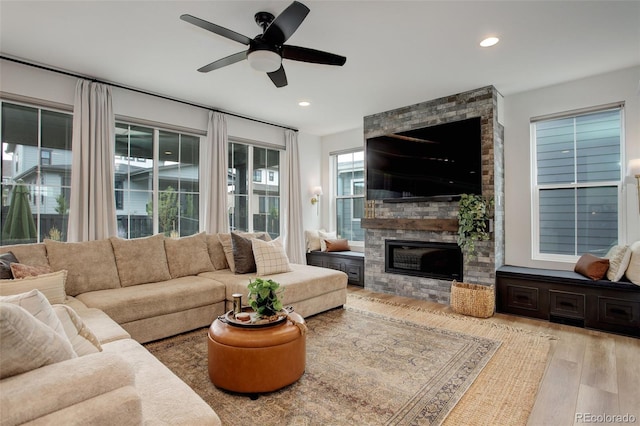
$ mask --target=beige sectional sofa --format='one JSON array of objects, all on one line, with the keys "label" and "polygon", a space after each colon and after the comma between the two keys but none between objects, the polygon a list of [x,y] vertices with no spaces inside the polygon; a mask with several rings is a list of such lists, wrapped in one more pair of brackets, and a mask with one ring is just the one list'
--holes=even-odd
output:
[{"label": "beige sectional sofa", "polygon": [[[0,254],[11,251],[21,264],[49,267],[53,271],[65,271],[65,304],[73,308],[100,341],[102,352],[60,362],[0,380],[0,419],[2,424],[17,424],[30,421],[34,424],[141,424],[220,424],[217,414],[197,395],[140,344],[210,325],[215,318],[231,308],[234,293],[246,294],[249,281],[257,273],[235,274],[229,267],[233,260],[233,252],[229,247],[229,234],[202,234],[177,239],[168,239],[161,235],[131,240],[111,239],[78,243],[64,243],[47,240],[43,243],[0,247]],[[346,301],[347,276],[342,272],[310,266],[291,264],[288,272],[263,276],[278,281],[284,288],[284,304],[306,317],[343,305]],[[0,292],[9,286],[0,281]]]}]

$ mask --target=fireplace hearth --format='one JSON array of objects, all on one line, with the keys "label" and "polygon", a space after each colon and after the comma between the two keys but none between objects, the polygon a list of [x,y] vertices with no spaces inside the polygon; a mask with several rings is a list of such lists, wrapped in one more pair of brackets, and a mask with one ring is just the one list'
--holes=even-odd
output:
[{"label": "fireplace hearth", "polygon": [[463,257],[460,247],[454,243],[397,240],[385,240],[385,272],[390,273],[439,279],[463,281]]}]

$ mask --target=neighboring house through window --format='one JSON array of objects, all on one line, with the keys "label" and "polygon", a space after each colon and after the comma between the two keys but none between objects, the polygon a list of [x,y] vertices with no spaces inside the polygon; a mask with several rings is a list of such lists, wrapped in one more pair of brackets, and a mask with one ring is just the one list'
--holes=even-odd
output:
[{"label": "neighboring house through window", "polygon": [[11,207],[12,193],[21,183],[29,194],[29,205],[37,234],[26,238],[13,238],[9,235],[0,237],[0,245],[43,241],[44,238],[66,241],[66,236],[70,190],[72,125],[72,113],[13,102],[3,102],[1,104],[1,122],[0,135],[2,139],[2,160],[1,209],[3,228],[6,221],[6,217]]},{"label": "neighboring house through window", "polygon": [[359,150],[351,152],[334,154],[332,156],[336,192],[335,196],[336,218],[336,231],[338,236],[352,241],[364,241],[364,231],[361,227],[360,221],[364,214],[364,150]]},{"label": "neighboring house through window", "polygon": [[574,262],[578,256],[588,252],[603,257],[610,247],[617,244],[620,233],[620,196],[622,177],[623,109],[620,105],[581,113],[574,113],[533,120],[531,125],[532,133],[533,205],[534,203],[532,226],[533,255],[534,259]]},{"label": "neighboring house through window", "polygon": [[115,194],[119,237],[134,238],[162,233],[168,236],[182,236],[196,234],[199,229],[199,136],[179,133],[160,129],[118,122],[116,126],[115,171]]},{"label": "neighboring house through window", "polygon": [[[253,232],[267,231],[273,239],[280,235],[280,202],[281,190],[279,177],[282,150],[251,145],[230,140],[229,144],[228,175],[228,201],[230,230]],[[265,182],[264,176],[268,176]],[[252,180],[247,178],[253,176]]]}]

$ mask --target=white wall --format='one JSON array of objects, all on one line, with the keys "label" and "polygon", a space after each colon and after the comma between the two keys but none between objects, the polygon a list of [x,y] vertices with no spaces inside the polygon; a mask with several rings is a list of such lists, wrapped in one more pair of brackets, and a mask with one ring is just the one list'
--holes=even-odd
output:
[{"label": "white wall", "polygon": [[321,185],[322,168],[320,159],[322,158],[321,147],[321,140],[319,136],[301,133],[299,133],[298,140],[300,163],[301,193],[302,202],[303,222],[304,229],[319,229],[321,226],[321,216],[318,214],[316,206],[312,205],[310,201],[312,197],[312,189],[316,186]]},{"label": "white wall", "polygon": [[[575,264],[537,261],[531,260],[531,199],[530,195],[531,181],[530,152],[530,118],[545,115],[622,101],[625,101],[625,147],[622,167],[626,171],[626,165],[630,159],[640,158],[640,112],[639,97],[640,67],[627,69],[504,97],[505,127],[505,216],[506,233],[505,238],[506,264],[512,265],[571,270]],[[640,214],[638,209],[637,188],[634,184],[625,184],[623,191],[623,219],[621,225],[624,229],[623,243],[629,243],[640,239]]]}]

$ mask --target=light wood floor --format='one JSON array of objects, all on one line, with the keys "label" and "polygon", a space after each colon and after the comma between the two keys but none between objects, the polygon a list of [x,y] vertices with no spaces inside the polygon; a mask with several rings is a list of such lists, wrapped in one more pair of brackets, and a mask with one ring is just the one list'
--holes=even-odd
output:
[{"label": "light wood floor", "polygon": [[[553,426],[595,424],[618,425],[630,424],[624,421],[618,422],[613,417],[601,422],[597,422],[598,418],[587,418],[587,416],[626,415],[635,416],[635,422],[629,423],[640,425],[640,339],[557,324],[539,320],[503,314],[494,314],[494,320],[556,336],[558,340],[553,340],[550,354],[545,373],[528,422],[528,426]],[[394,302],[427,307],[434,309],[452,312],[450,307],[442,304],[379,293],[374,293],[357,286],[349,286],[348,292],[364,295],[371,295]],[[583,413],[583,419],[578,418]]]}]

